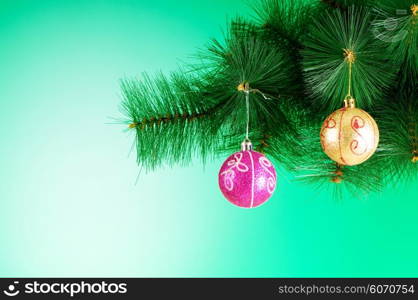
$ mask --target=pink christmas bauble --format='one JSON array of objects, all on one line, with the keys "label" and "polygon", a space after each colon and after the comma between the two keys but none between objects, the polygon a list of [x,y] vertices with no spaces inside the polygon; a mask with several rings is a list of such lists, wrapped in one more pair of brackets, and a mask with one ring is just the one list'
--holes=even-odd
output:
[{"label": "pink christmas bauble", "polygon": [[251,208],[259,206],[268,200],[274,192],[276,185],[276,172],[272,163],[262,154],[258,152],[249,150],[235,153],[226,159],[219,172],[218,179],[220,189],[228,201],[237,206],[247,208]]}]

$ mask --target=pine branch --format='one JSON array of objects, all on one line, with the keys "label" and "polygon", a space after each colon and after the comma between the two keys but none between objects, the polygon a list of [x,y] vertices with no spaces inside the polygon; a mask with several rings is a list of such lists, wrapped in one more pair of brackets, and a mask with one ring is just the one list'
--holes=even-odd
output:
[{"label": "pine branch", "polygon": [[373,23],[372,31],[376,38],[382,41],[384,45],[389,51],[391,60],[397,65],[400,70],[398,78],[399,83],[398,88],[405,86],[411,91],[410,87],[414,88],[418,83],[418,2],[414,0],[381,0],[378,6],[374,7],[374,12],[377,17]]},{"label": "pine branch", "polygon": [[255,131],[259,130],[280,133],[292,130],[291,122],[286,116],[284,108],[292,102],[296,87],[294,86],[295,80],[292,62],[280,51],[272,47],[251,31],[246,33],[242,31],[238,34],[230,30],[225,38],[225,43],[214,39],[207,50],[199,53],[201,64],[193,69],[199,71],[207,84],[204,91],[212,98],[224,103],[217,116],[217,124],[227,126],[231,135],[243,133],[245,127],[246,117],[245,94],[239,87],[247,83],[251,89],[250,98],[250,128]]},{"label": "pine branch", "polygon": [[315,126],[309,126],[301,129],[300,141],[299,156],[295,158],[297,161],[297,165],[294,170],[298,180],[312,185],[318,189],[326,191],[334,190],[334,198],[341,198],[346,194],[359,198],[375,192],[380,191],[383,185],[383,178],[380,167],[383,163],[375,157],[360,165],[356,166],[340,166],[328,158],[322,151],[318,134],[320,127],[320,123]]},{"label": "pine branch", "polygon": [[347,9],[351,6],[369,6],[372,2],[373,4],[373,0],[320,0],[322,3],[334,9],[339,9],[343,11],[347,11]]},{"label": "pine branch", "polygon": [[306,29],[316,11],[316,5],[313,3],[308,3],[304,1],[296,0],[289,0],[285,1],[277,0],[261,0],[258,5],[254,6],[253,9],[255,13],[255,22],[263,32],[263,36],[266,41],[273,42],[275,46],[283,50],[287,51],[287,55],[296,55],[302,47],[301,40]]},{"label": "pine branch", "polygon": [[411,94],[407,99],[400,96],[391,97],[387,102],[376,109],[377,120],[381,133],[381,141],[380,143],[385,150],[379,156],[384,164],[383,169],[387,175],[387,182],[393,186],[401,182],[406,182],[414,180],[418,177],[418,107],[417,94],[415,89],[415,93]]},{"label": "pine branch", "polygon": [[142,81],[124,80],[121,85],[124,96],[123,107],[129,121],[129,128],[135,129],[138,162],[149,170],[164,163],[171,165],[175,163],[186,164],[196,155],[206,158],[212,153],[225,151],[228,136],[244,136],[246,116],[245,93],[238,88],[244,84],[250,84],[251,131],[265,130],[280,136],[294,130],[282,108],[289,104],[291,91],[287,90],[292,79],[291,65],[281,54],[267,46],[256,36],[228,34],[225,44],[215,40],[204,55],[200,55],[202,63],[192,69],[196,75],[173,74],[169,80],[163,74],[152,80],[147,75]]},{"label": "pine branch", "polygon": [[318,107],[325,116],[340,107],[348,91],[349,65],[345,55],[345,49],[354,53],[355,59],[353,66],[353,95],[356,99],[359,106],[366,109],[377,103],[387,93],[397,70],[391,66],[380,40],[376,39],[369,31],[371,16],[368,10],[363,8],[350,7],[346,13],[339,10],[327,11],[318,16],[306,37],[305,48],[302,52],[306,83],[309,91],[313,96]]},{"label": "pine branch", "polygon": [[[188,67],[187,72],[177,72],[168,77],[159,75],[152,79],[146,75],[140,80],[127,79],[122,81],[123,100],[122,105],[129,131],[136,135],[137,162],[149,170],[162,165],[189,164],[194,157],[209,159],[222,153],[238,151],[244,136],[246,125],[246,91],[250,91],[250,137],[256,150],[264,153],[275,161],[276,167],[294,170],[299,179],[327,191],[333,190],[337,198],[349,193],[353,196],[360,197],[380,190],[384,184],[404,182],[418,175],[418,125],[417,81],[418,77],[416,17],[413,12],[405,16],[396,16],[397,9],[409,9],[414,0],[384,0],[380,1],[340,0],[305,1],[299,0],[262,0],[255,9],[256,17],[252,23],[239,17],[233,20],[223,41],[213,40],[206,50],[199,53],[199,63]],[[359,166],[343,167],[337,165],[322,152],[319,137],[320,125],[326,115],[340,107],[348,91],[349,55],[353,59],[352,94],[361,108],[368,110],[376,116],[381,135],[379,149],[371,159]],[[387,17],[397,21],[397,27],[390,27],[390,34],[381,29],[388,29]],[[406,37],[399,40],[394,38],[406,31]]]},{"label": "pine branch", "polygon": [[188,164],[194,156],[199,155],[203,160],[213,156],[219,140],[218,129],[214,129],[212,120],[222,103],[209,102],[200,91],[202,83],[198,80],[180,73],[175,73],[169,79],[164,76],[160,75],[153,79],[146,75],[141,81],[128,79],[122,81],[122,90],[124,98],[122,108],[127,118],[126,122],[136,135],[137,162],[148,170],[164,164],[172,165],[176,163],[184,165]]},{"label": "pine branch", "polygon": [[334,0],[319,0],[323,3],[334,9],[341,9],[343,8],[342,4],[338,1]]}]

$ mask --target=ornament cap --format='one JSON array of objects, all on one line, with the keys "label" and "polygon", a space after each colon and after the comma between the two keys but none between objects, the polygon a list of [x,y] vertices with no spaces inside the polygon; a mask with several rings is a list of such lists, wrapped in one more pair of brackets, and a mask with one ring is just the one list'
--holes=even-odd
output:
[{"label": "ornament cap", "polygon": [[253,150],[253,146],[251,142],[248,138],[245,138],[243,142],[241,144],[241,150],[244,151],[251,151]]},{"label": "ornament cap", "polygon": [[353,97],[349,96],[348,95],[344,101],[344,107],[347,108],[353,108],[357,107],[355,105],[355,99]]}]

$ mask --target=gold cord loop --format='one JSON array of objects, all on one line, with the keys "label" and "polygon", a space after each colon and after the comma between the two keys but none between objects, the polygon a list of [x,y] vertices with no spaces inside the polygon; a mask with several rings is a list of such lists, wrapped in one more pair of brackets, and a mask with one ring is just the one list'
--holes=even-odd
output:
[{"label": "gold cord loop", "polygon": [[255,89],[251,88],[248,82],[243,82],[239,84],[236,89],[241,92],[248,93],[257,93],[261,95],[265,100],[270,100],[273,98],[278,98],[281,96],[275,97],[271,96],[262,92],[258,89]]},{"label": "gold cord loop", "polygon": [[346,61],[350,63],[354,63],[356,59],[356,55],[353,50],[349,49],[343,49],[345,58]]},{"label": "gold cord loop", "polygon": [[344,101],[344,107],[347,108],[355,108],[355,99],[353,97],[349,96],[347,96]]},{"label": "gold cord loop", "polygon": [[411,7],[411,11],[413,15],[413,16],[417,16],[418,14],[418,6],[417,4],[413,4]]}]

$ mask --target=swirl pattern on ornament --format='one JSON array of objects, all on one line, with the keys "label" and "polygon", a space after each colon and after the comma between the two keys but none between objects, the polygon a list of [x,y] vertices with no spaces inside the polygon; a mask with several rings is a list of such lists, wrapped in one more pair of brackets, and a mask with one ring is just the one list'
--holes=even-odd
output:
[{"label": "swirl pattern on ornament", "polygon": [[273,167],[272,166],[272,163],[265,157],[260,157],[259,160],[259,162],[261,166],[270,176],[267,180],[267,190],[271,195],[274,191],[276,186],[276,179],[275,175],[269,168]]},{"label": "swirl pattern on ornament", "polygon": [[234,159],[229,160],[226,164],[230,167],[229,168],[220,174],[224,176],[224,182],[225,186],[228,191],[232,191],[234,187],[234,183],[235,173],[234,169],[235,169],[240,172],[244,173],[248,171],[249,167],[245,164],[241,162],[241,161],[243,157],[243,153],[241,152],[239,153],[234,154]]},{"label": "swirl pattern on ornament", "polygon": [[351,150],[353,154],[360,156],[364,154],[367,151],[368,147],[367,143],[358,129],[364,128],[366,124],[365,120],[359,116],[353,116],[351,120],[351,127],[353,130],[357,135],[357,139],[353,139],[350,144],[350,150]]}]

